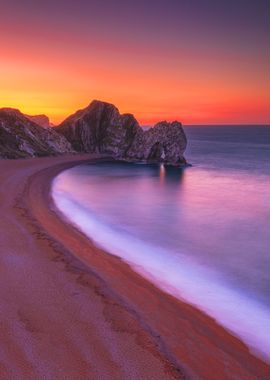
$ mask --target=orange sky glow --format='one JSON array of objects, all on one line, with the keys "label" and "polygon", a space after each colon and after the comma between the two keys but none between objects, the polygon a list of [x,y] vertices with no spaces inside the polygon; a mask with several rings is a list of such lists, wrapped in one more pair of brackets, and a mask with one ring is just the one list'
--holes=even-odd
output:
[{"label": "orange sky glow", "polygon": [[52,24],[50,28],[44,30],[35,24],[30,27],[21,22],[15,26],[10,24],[7,19],[0,27],[0,107],[15,107],[28,114],[47,114],[53,123],[58,124],[66,117],[77,110],[86,106],[94,99],[102,100],[114,103],[122,113],[133,113],[141,124],[152,124],[160,120],[179,120],[186,124],[214,124],[247,123],[270,124],[270,95],[269,54],[262,57],[257,53],[253,56],[248,49],[244,49],[226,44],[222,47],[213,39],[208,44],[198,44],[194,38],[179,44],[176,39],[171,43],[166,43],[166,39],[154,42],[140,38],[136,39],[120,34],[111,36],[83,31],[65,30]]}]

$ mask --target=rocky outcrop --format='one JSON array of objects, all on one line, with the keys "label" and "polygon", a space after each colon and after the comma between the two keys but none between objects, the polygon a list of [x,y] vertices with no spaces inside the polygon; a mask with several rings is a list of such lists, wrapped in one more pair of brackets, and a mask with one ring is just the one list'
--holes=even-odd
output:
[{"label": "rocky outcrop", "polygon": [[117,157],[125,156],[140,128],[135,118],[131,114],[120,115],[118,110],[114,105],[98,101],[93,101],[90,106],[82,110],[78,111],[73,115],[66,119],[60,126],[56,127],[57,132],[63,134],[72,145],[76,151],[85,152],[92,152],[103,153]]},{"label": "rocky outcrop", "polygon": [[118,109],[113,105],[108,103],[97,101],[93,101],[88,107],[75,113],[64,121],[60,126],[56,127],[57,131],[65,136],[75,150],[80,152],[99,153],[107,154],[118,159],[124,159],[133,161],[160,162],[173,165],[185,164],[186,162],[183,155],[187,144],[186,136],[180,123],[175,121],[171,123],[165,122],[160,122],[150,129],[144,130],[139,125],[133,115],[129,114],[120,115]]},{"label": "rocky outcrop", "polygon": [[52,128],[44,128],[30,120],[19,111],[11,108],[2,108],[0,111],[0,158],[19,158],[41,156],[55,155],[74,152],[70,144],[65,137],[58,133]]},{"label": "rocky outcrop", "polygon": [[0,109],[0,158],[16,158],[55,155],[74,152],[97,153],[104,154],[116,159],[132,161],[155,162],[162,162],[173,165],[186,165],[184,154],[187,143],[186,137],[180,122],[175,121],[171,123],[161,122],[150,128],[142,128],[132,114],[121,115],[115,105],[99,101],[93,101],[88,107],[75,113],[64,121],[60,126],[52,128],[49,124],[49,120],[45,115],[33,116],[23,115],[20,111],[9,108]]},{"label": "rocky outcrop", "polygon": [[184,154],[187,144],[187,140],[181,124],[177,121],[170,123],[164,121],[157,124],[153,127],[145,131],[141,130],[137,134],[128,152],[127,158],[134,160],[141,160],[151,162],[162,162],[173,165],[186,164]]},{"label": "rocky outcrop", "polygon": [[35,123],[44,128],[48,128],[53,127],[53,125],[50,121],[48,117],[49,116],[43,115],[32,115],[34,116],[24,114],[24,116]]}]

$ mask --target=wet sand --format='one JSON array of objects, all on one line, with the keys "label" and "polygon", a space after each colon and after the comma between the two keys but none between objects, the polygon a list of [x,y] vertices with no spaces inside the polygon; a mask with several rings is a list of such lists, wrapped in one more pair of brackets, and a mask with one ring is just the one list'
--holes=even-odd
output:
[{"label": "wet sand", "polygon": [[103,251],[76,229],[56,210],[50,195],[51,182],[55,176],[63,170],[86,160],[95,160],[99,157],[79,156],[0,161],[1,236],[0,241],[0,294],[1,298],[0,349],[0,379],[7,379],[153,379],[270,379],[270,366],[251,354],[245,345],[197,309],[166,294],[138,275],[120,259]]}]

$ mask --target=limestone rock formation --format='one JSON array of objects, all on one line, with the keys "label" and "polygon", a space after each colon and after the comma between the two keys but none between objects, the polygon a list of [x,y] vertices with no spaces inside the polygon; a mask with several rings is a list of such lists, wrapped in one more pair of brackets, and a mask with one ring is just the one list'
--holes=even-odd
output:
[{"label": "limestone rock formation", "polygon": [[50,121],[48,117],[49,116],[43,115],[28,115],[24,114],[24,116],[28,118],[30,120],[42,127],[47,128],[53,127],[53,125]]},{"label": "limestone rock formation", "polygon": [[113,158],[130,161],[161,162],[172,165],[185,165],[186,161],[183,155],[187,144],[186,136],[180,123],[176,121],[171,123],[161,122],[150,128],[142,128],[132,114],[121,115],[115,105],[99,101],[93,101],[88,107],[75,113],[64,121],[59,127],[50,128],[48,119],[45,115],[33,116],[23,115],[20,111],[9,108],[0,109],[0,158],[13,158],[54,155],[74,152],[97,153],[105,154]]},{"label": "limestone rock formation", "polygon": [[118,110],[114,105],[107,103],[97,101],[93,101],[88,107],[82,110],[78,111],[73,115],[66,119],[60,126],[56,127],[56,130],[64,135],[71,143],[74,149],[81,152],[90,152],[105,153],[117,157],[125,156],[133,141],[140,128],[135,118],[131,114],[120,115]]},{"label": "limestone rock formation", "polygon": [[180,122],[175,122],[171,123],[165,122],[161,122],[149,129],[145,130],[141,128],[133,115],[129,114],[120,115],[119,111],[114,105],[107,103],[95,100],[86,108],[77,112],[65,120],[60,126],[56,127],[57,132],[63,134],[71,144],[76,151],[93,153],[94,152],[106,154],[118,159],[124,159],[132,161],[161,162],[173,165],[185,164],[186,162],[183,155],[187,144],[186,137]]},{"label": "limestone rock formation", "polygon": [[171,123],[164,121],[158,123],[153,127],[147,130],[143,131],[140,130],[135,137],[132,145],[128,152],[128,158],[134,160],[141,160],[151,162],[162,162],[173,165],[187,164],[184,155],[187,144],[187,140],[184,132],[181,123],[175,121]]},{"label": "limestone rock formation", "polygon": [[0,111],[0,158],[19,158],[41,156],[55,155],[74,152],[70,144],[65,137],[59,134],[52,128],[44,128],[25,117],[20,111],[10,108],[2,108]]}]

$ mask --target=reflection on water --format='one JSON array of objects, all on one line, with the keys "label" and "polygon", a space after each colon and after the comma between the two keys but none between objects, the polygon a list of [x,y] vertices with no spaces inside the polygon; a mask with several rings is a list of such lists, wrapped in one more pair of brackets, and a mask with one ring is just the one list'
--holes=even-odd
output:
[{"label": "reflection on water", "polygon": [[166,175],[166,171],[165,166],[164,164],[160,164],[160,169],[159,173],[160,181],[161,184],[164,184]]},{"label": "reflection on water", "polygon": [[[195,163],[194,167],[184,169],[167,167],[163,165],[138,165],[123,163],[107,163],[77,167],[61,174],[54,185],[54,196],[59,208],[85,232],[94,238],[101,245],[119,255],[129,262],[140,272],[165,290],[196,304],[240,336],[253,347],[263,352],[270,357],[270,342],[266,335],[270,333],[270,257],[269,253],[270,239],[269,229],[270,213],[270,199],[269,195],[270,181],[270,149],[262,151],[263,144],[252,144],[254,139],[250,130],[251,140],[247,143],[215,140],[203,142],[196,140],[188,152],[190,162]],[[238,144],[237,151],[231,147]],[[253,163],[249,159],[251,150]],[[223,145],[217,150],[217,144]],[[212,150],[212,155],[206,153]]]},{"label": "reflection on water", "polygon": [[249,297],[254,297],[270,305],[270,282],[268,274],[270,267],[270,257],[267,250],[270,245],[270,236],[268,230],[269,212],[269,198],[270,178],[261,174],[255,177],[243,172],[231,173],[229,177],[225,171],[208,171],[197,167],[185,169],[154,165],[138,165],[123,163],[104,163],[97,165],[82,166],[68,171],[62,184],[68,192],[72,188],[72,197],[96,214],[102,221],[150,243],[154,242],[160,247],[171,249],[176,256],[178,252],[187,252],[201,264],[219,270],[220,277],[249,293]]},{"label": "reflection on water", "polygon": [[167,185],[169,182],[176,184],[178,183],[180,185],[184,178],[184,174],[187,169],[188,171],[188,168],[184,168],[165,166],[164,164],[160,164],[159,169],[160,184],[164,184],[166,181]]}]

